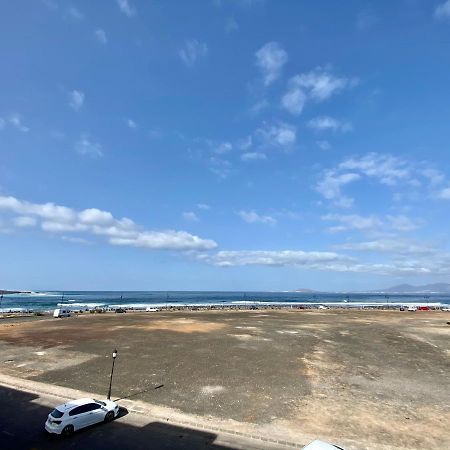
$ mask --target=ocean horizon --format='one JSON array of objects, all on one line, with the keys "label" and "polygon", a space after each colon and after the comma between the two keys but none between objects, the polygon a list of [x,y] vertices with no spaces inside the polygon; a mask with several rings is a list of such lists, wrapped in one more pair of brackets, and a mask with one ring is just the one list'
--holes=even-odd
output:
[{"label": "ocean horizon", "polygon": [[64,291],[36,291],[36,292],[12,294],[5,294],[0,307],[1,311],[18,310],[49,311],[62,304],[70,308],[119,307],[142,308],[146,307],[185,306],[190,305],[197,306],[220,305],[271,304],[275,305],[308,303],[315,304],[340,303],[344,305],[377,303],[384,304],[388,303],[399,304],[417,303],[424,304],[433,303],[450,304],[450,293],[412,294],[397,294],[350,292],[331,293],[327,292],[311,292],[223,291]]}]

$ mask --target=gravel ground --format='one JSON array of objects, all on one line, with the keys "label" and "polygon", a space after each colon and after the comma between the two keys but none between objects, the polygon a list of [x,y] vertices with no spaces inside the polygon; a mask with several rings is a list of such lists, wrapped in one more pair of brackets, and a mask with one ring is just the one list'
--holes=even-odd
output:
[{"label": "gravel ground", "polygon": [[130,398],[170,407],[189,413],[255,424],[265,433],[283,429],[292,441],[298,430],[307,435],[337,442],[358,442],[358,449],[450,449],[449,369],[450,343],[450,314],[441,312],[358,311],[346,310],[305,311],[215,311],[108,314],[100,315],[86,314],[66,319],[39,318],[29,321],[2,321],[0,327],[0,370],[6,374],[93,392],[107,393],[112,350],[115,346],[119,351],[114,375],[113,396]]}]

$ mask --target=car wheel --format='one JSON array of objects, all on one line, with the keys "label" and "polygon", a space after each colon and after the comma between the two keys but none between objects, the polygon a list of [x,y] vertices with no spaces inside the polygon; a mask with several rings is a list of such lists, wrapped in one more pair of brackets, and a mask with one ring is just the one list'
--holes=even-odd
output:
[{"label": "car wheel", "polygon": [[66,437],[72,435],[74,433],[74,429],[73,425],[68,425],[64,427],[61,433],[61,435]]},{"label": "car wheel", "polygon": [[113,411],[109,411],[105,416],[105,417],[104,421],[107,422],[111,422],[114,418],[114,413]]}]

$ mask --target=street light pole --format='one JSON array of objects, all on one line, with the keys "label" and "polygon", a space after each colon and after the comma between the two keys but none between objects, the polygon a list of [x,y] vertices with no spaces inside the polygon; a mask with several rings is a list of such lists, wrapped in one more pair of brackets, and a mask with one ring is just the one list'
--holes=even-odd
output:
[{"label": "street light pole", "polygon": [[115,360],[117,356],[117,349],[114,349],[112,355],[113,360],[112,365],[109,388],[107,399],[110,400],[111,394],[112,383],[113,375]]}]

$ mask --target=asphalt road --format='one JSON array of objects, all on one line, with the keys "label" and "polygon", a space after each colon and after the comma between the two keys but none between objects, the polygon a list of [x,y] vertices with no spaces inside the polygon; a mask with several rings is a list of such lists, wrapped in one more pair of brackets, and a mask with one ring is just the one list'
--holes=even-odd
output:
[{"label": "asphalt road", "polygon": [[[44,424],[48,414],[51,409],[50,405],[55,406],[55,399],[0,386],[0,446],[1,450],[20,449],[40,450],[55,449],[171,449],[201,449],[205,448],[217,450],[224,449],[253,449],[264,448],[260,443],[240,442],[236,439],[235,446],[233,442],[234,438],[230,436],[230,441],[224,445],[216,443],[217,435],[210,433],[176,426],[156,421],[149,421],[147,417],[129,413],[122,408],[119,418],[108,424],[98,424],[76,432],[73,436],[66,438],[50,435],[44,431]],[[63,404],[63,399],[58,402]]]}]

